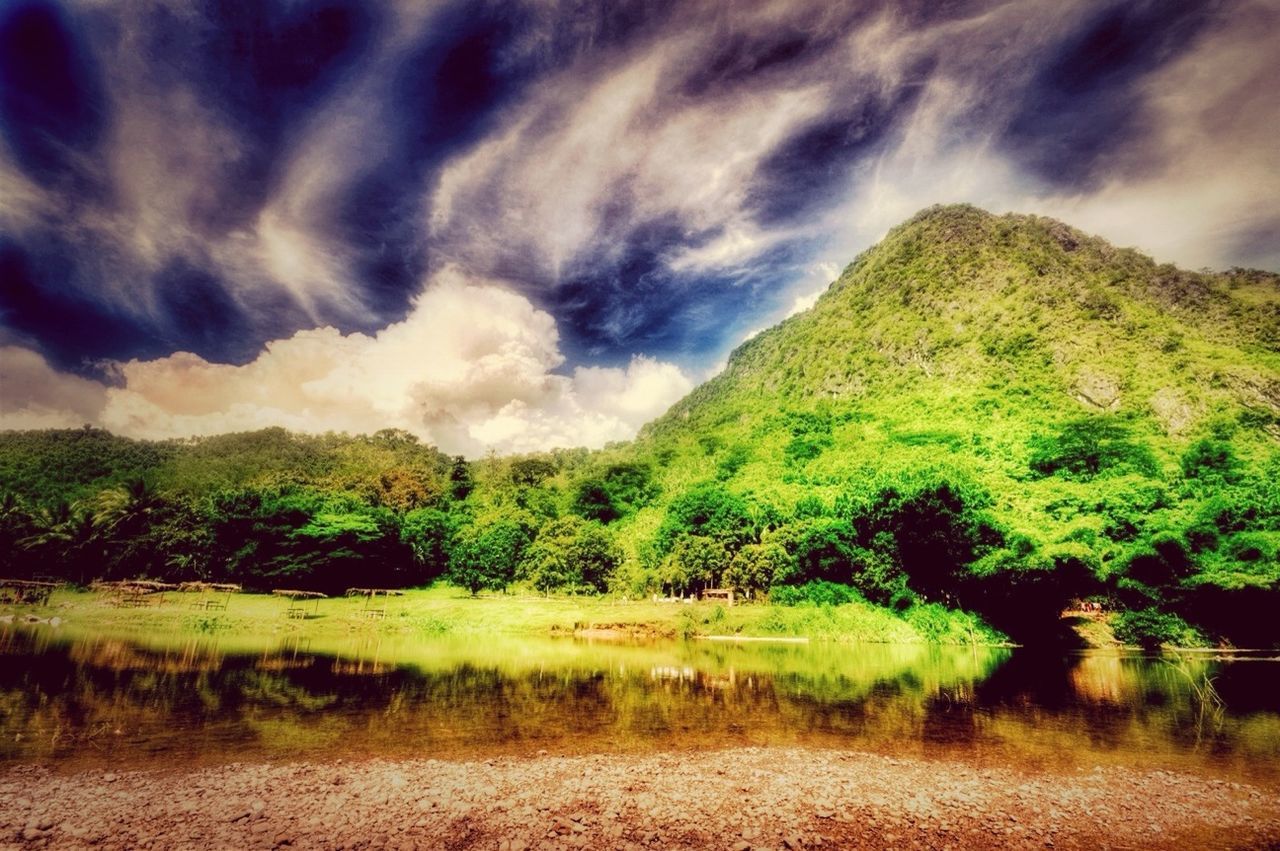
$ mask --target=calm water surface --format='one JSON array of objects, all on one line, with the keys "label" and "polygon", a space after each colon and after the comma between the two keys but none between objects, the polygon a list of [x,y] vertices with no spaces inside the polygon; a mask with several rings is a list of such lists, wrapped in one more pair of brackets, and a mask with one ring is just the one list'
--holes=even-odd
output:
[{"label": "calm water surface", "polygon": [[959,758],[978,764],[1090,769],[1098,765],[1124,764],[1280,783],[1280,662],[1241,654],[1166,658],[1100,651],[1063,655],[1018,650],[869,645],[726,644],[710,642],[623,644],[560,639],[355,640],[333,647],[294,643],[255,649],[210,637],[128,640],[68,636],[46,626],[0,630],[0,762],[39,762],[62,768],[369,756],[468,757],[532,753],[635,752],[655,749],[774,745],[851,748],[914,756]]}]

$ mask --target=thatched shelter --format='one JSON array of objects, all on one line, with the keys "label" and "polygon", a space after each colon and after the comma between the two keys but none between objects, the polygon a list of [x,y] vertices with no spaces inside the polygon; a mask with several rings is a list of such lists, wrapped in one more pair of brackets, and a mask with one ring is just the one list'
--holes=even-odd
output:
[{"label": "thatched shelter", "polygon": [[209,611],[214,610],[226,610],[230,599],[231,595],[243,591],[239,584],[227,583],[195,582],[183,582],[178,587],[179,592],[200,594],[200,597],[191,603],[192,608]]},{"label": "thatched shelter", "polygon": [[397,589],[367,588],[349,588],[346,592],[347,597],[361,596],[365,598],[365,605],[361,612],[365,617],[376,618],[385,618],[387,611],[387,600],[393,596],[403,596],[403,590]]},{"label": "thatched shelter", "polygon": [[47,605],[51,593],[64,583],[53,581],[46,581],[0,578],[0,603]]},{"label": "thatched shelter", "polygon": [[178,590],[178,586],[174,584],[144,579],[131,579],[110,582],[98,581],[91,584],[90,589],[106,594],[108,604],[118,606],[139,607],[163,603],[165,592]]},{"label": "thatched shelter", "polygon": [[286,610],[286,617],[299,619],[308,617],[306,601],[314,601],[314,606],[309,615],[318,615],[319,599],[326,599],[327,595],[320,592],[291,589],[276,589],[271,593],[275,596],[285,597],[289,599],[289,606]]}]

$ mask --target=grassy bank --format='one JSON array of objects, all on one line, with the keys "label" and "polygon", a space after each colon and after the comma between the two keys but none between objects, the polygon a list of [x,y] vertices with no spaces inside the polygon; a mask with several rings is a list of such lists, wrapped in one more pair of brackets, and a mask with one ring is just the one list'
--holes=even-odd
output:
[{"label": "grassy bank", "polygon": [[256,594],[231,594],[226,610],[208,611],[194,607],[201,598],[197,593],[168,593],[145,608],[119,608],[97,593],[67,590],[57,591],[45,607],[9,606],[0,615],[50,617],[76,629],[106,633],[149,632],[171,630],[217,634],[225,637],[274,635],[318,639],[364,633],[395,636],[538,635],[590,634],[598,636],[796,638],[841,642],[1002,644],[1006,638],[972,615],[935,606],[918,606],[901,613],[857,601],[835,606],[661,602],[625,600],[605,597],[547,597],[515,593],[473,597],[451,586],[439,585],[377,602],[385,617],[369,617],[364,598],[329,598],[303,602],[306,618],[287,618],[288,599]]}]

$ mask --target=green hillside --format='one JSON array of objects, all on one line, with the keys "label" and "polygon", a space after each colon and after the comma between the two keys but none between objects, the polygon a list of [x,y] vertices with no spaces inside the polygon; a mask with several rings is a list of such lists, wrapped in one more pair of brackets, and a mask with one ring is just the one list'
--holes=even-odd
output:
[{"label": "green hillside", "polygon": [[1088,597],[1116,610],[1119,636],[1150,643],[1227,640],[1250,646],[1280,644],[1274,612],[1280,593],[1280,276],[1260,272],[1194,273],[1164,266],[1049,219],[992,215],[968,206],[925,210],[857,258],[813,308],[742,344],[723,370],[625,445],[458,463],[402,434],[306,437],[279,431],[153,444],[87,431],[0,434],[0,491],[9,491],[0,528],[0,558],[7,573],[60,569],[79,581],[97,575],[227,578],[253,585],[340,588],[346,584],[419,583],[444,573],[473,591],[523,583],[544,591],[679,593],[726,585],[793,603],[866,599],[939,634],[953,630],[957,608],[975,612],[1017,638],[1036,641],[1056,632],[1063,606]]},{"label": "green hillside", "polygon": [[[806,577],[848,582],[889,603],[901,589],[978,608],[1003,625],[1025,634],[1066,599],[1100,594],[1129,609],[1176,611],[1209,632],[1251,642],[1275,640],[1265,612],[1276,602],[1280,530],[1280,276],[1248,270],[1209,274],[1181,271],[1044,218],[991,215],[969,206],[925,210],[854,261],[812,309],[756,336],[735,351],[722,374],[698,388],[617,455],[651,462],[665,494],[679,494],[704,482],[784,515],[772,535],[795,557],[797,527],[823,527],[833,553]],[[637,546],[664,522],[667,506],[657,503],[634,520]],[[1149,627],[1152,618],[1128,617],[1134,628]],[[1162,618],[1171,638],[1185,626]]]}]

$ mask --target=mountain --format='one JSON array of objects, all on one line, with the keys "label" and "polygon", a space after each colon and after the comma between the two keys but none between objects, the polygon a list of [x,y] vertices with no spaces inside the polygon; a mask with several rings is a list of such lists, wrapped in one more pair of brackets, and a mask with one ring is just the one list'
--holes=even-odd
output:
[{"label": "mountain", "polygon": [[[749,339],[732,354],[725,368],[624,445],[458,463],[396,431],[365,438],[290,435],[282,430],[155,444],[86,431],[0,434],[0,490],[15,493],[0,512],[0,566],[28,563],[24,548],[39,546],[46,565],[75,538],[84,570],[226,579],[267,587],[287,578],[292,587],[342,588],[377,564],[388,582],[426,581],[446,569],[475,588],[526,581],[541,589],[609,586],[628,594],[731,585],[793,601],[837,601],[854,594],[925,621],[947,607],[973,611],[1016,638],[1038,641],[1056,630],[1063,607],[1084,599],[1114,610],[1119,637],[1145,643],[1226,641],[1249,646],[1280,645],[1280,494],[1280,276],[1260,271],[1187,272],[1049,219],[952,206],[924,210],[856,259],[811,309]],[[75,518],[127,503],[146,506],[145,547],[119,522],[75,525]],[[141,477],[159,504],[139,499]]]},{"label": "mountain", "polygon": [[[927,561],[969,557],[969,568],[948,569],[942,585],[1017,629],[998,598],[1026,602],[1014,585],[1063,574],[1044,605],[1095,593],[1138,611],[1172,609],[1217,635],[1229,631],[1248,642],[1264,640],[1235,624],[1243,613],[1264,621],[1280,575],[1280,276],[1258,271],[1191,273],[1114,246],[1051,219],[1020,215],[995,216],[971,206],[923,210],[853,262],[811,309],[753,338],[734,351],[725,369],[645,429],[630,453],[652,461],[668,494],[707,480],[771,505],[848,520],[854,528],[852,548],[865,563],[869,552],[918,573],[943,569]],[[983,519],[989,540],[918,548],[910,528],[895,530],[871,516],[912,494],[936,492],[942,484]],[[1006,578],[983,591],[973,587],[978,576]],[[856,584],[855,569],[828,573]]]}]

